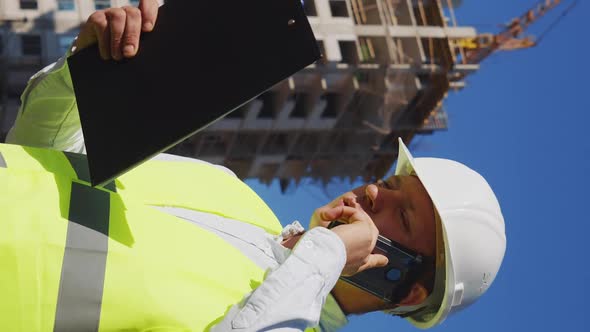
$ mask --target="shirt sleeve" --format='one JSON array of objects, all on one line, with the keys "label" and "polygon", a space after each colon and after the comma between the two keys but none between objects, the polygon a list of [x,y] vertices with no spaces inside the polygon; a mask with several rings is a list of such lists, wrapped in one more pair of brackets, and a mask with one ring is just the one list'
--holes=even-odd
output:
[{"label": "shirt sleeve", "polygon": [[301,331],[318,325],[321,312],[327,297],[337,281],[346,261],[346,251],[343,243],[337,235],[328,229],[316,227],[306,233],[299,241],[287,259],[277,268],[269,273],[262,284],[249,295],[239,304],[232,306],[222,321],[211,329],[212,332],[227,331],[238,331],[242,332],[257,331],[272,331],[276,332]]},{"label": "shirt sleeve", "polygon": [[56,62],[46,67],[31,77],[21,97],[21,105],[15,123],[9,132],[6,141],[8,143],[82,153],[85,153],[85,149],[78,111],[68,66],[66,60],[70,53],[70,51]]}]

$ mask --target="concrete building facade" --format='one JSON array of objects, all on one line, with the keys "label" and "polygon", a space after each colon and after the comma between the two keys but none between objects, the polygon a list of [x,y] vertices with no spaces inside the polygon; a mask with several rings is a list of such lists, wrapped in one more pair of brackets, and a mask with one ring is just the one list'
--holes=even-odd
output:
[{"label": "concrete building facade", "polygon": [[[397,136],[408,142],[416,135],[447,128],[447,119],[442,103],[449,89],[460,89],[464,83],[458,77],[478,69],[478,65],[466,63],[464,52],[457,41],[477,36],[474,27],[458,27],[452,7],[461,1],[439,0],[305,0],[303,4],[323,55],[321,60],[280,83],[216,123],[179,144],[169,152],[203,159],[228,166],[242,178],[257,178],[266,183],[279,178],[284,189],[307,177],[326,182],[332,177],[373,179],[383,176],[397,156]],[[13,120],[19,103],[18,97],[31,75],[63,54],[78,32],[79,27],[94,10],[111,6],[135,5],[138,1],[118,0],[5,0],[0,3],[0,37],[2,112],[0,116],[0,134],[5,135]]]}]

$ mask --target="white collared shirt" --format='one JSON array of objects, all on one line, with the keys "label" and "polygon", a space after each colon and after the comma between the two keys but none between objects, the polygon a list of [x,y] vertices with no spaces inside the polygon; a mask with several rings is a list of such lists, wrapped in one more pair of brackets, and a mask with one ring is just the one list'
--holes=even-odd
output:
[{"label": "white collared shirt", "polygon": [[[308,327],[319,326],[320,331],[334,331],[347,323],[346,317],[330,293],[339,277],[346,260],[346,253],[343,243],[335,233],[323,228],[312,229],[303,236],[292,252],[282,246],[278,240],[258,227],[228,219],[222,220],[223,228],[212,226],[219,216],[190,210],[163,208],[169,213],[192,222],[197,226],[208,229],[238,248],[250,259],[268,272],[264,281],[254,292],[246,296],[242,302],[233,306],[225,317],[212,331],[257,331],[261,329],[268,331],[301,331]],[[21,99],[22,103],[15,124],[6,138],[7,143],[85,153],[85,147],[69,71],[64,57],[43,69],[32,77]],[[160,154],[157,159],[203,162],[195,159],[165,154]],[[235,174],[223,166],[214,165],[233,175]]]}]

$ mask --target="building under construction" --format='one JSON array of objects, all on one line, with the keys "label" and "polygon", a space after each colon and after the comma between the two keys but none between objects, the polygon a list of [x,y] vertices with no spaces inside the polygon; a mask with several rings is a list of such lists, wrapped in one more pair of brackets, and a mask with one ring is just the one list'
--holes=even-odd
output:
[{"label": "building under construction", "polygon": [[[447,128],[447,116],[443,108],[443,101],[449,89],[462,89],[465,75],[477,70],[484,56],[505,42],[493,36],[484,41],[474,28],[458,26],[453,9],[461,1],[441,0],[304,0],[304,7],[323,55],[321,60],[280,83],[216,123],[179,144],[169,152],[198,158],[225,165],[242,178],[257,178],[266,183],[279,178],[283,188],[297,184],[303,178],[311,178],[325,183],[332,177],[369,179],[383,176],[390,168],[397,156],[397,138],[402,137],[408,144],[416,134],[424,134]],[[14,120],[19,102],[18,96],[33,73],[63,54],[78,32],[79,26],[94,10],[112,6],[135,5],[139,1],[117,0],[5,0],[0,3],[0,36],[2,111],[0,115],[1,134],[5,135]],[[523,19],[515,21],[513,29],[507,29],[506,40],[519,36],[515,29],[525,27]],[[560,1],[547,1],[534,12],[541,13]]]},{"label": "building under construction", "polygon": [[459,72],[478,70],[478,65],[468,65],[461,62],[461,50],[452,40],[476,37],[475,28],[456,26],[451,3],[436,1],[385,0],[305,0],[304,6],[323,55],[322,60],[277,85],[206,130],[195,135],[173,149],[174,153],[202,158],[217,163],[223,163],[243,178],[258,178],[264,183],[279,178],[283,187],[296,184],[303,178],[309,177],[326,183],[331,177],[352,178],[361,177],[368,179],[383,176],[391,167],[397,156],[397,136],[409,142],[416,133],[429,133],[435,130],[446,129],[447,117],[442,107],[442,102],[450,87],[461,87],[462,82],[450,82],[449,77]]}]

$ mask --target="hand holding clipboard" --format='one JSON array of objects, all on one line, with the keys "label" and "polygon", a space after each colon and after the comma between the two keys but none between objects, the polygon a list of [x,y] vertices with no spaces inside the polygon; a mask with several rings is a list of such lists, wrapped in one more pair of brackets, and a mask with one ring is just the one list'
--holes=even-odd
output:
[{"label": "hand holding clipboard", "polygon": [[119,61],[102,59],[97,43],[78,51],[67,60],[74,87],[85,141],[92,184],[97,185],[105,183],[192,135],[318,59],[320,55],[314,35],[299,0],[262,0],[251,2],[235,0],[220,2],[215,1],[169,0],[158,11],[156,22],[152,32],[142,32],[136,56]]}]

